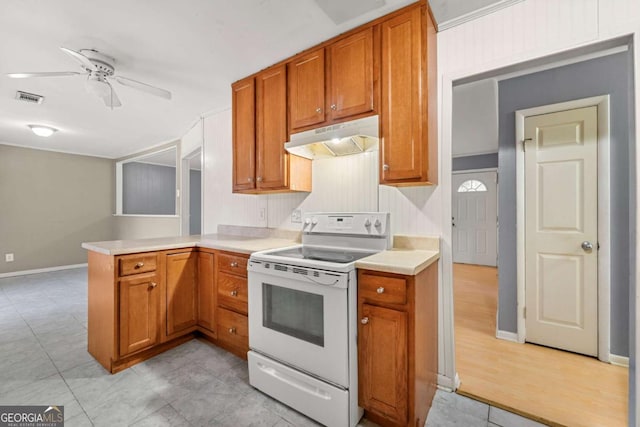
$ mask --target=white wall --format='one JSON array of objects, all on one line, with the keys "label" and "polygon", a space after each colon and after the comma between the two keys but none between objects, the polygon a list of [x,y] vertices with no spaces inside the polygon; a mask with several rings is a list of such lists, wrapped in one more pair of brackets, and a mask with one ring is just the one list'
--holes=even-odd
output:
[{"label": "white wall", "polygon": [[458,157],[494,153],[498,152],[498,101],[497,96],[498,92],[497,81],[493,79],[489,79],[457,86],[453,89],[453,119],[454,127],[452,131],[453,144],[452,153],[454,157]]}]

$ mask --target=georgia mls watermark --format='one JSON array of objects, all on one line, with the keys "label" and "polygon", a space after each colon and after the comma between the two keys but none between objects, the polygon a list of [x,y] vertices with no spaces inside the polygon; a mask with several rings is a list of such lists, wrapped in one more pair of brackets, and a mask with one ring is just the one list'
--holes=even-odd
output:
[{"label": "georgia mls watermark", "polygon": [[64,406],[28,405],[22,406],[0,406],[0,427],[64,427]]}]

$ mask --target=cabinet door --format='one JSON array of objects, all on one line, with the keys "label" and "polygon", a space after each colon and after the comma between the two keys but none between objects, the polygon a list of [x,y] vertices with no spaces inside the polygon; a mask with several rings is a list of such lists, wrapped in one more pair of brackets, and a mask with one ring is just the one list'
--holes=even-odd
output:
[{"label": "cabinet door", "polygon": [[255,188],[255,79],[252,77],[237,82],[232,85],[232,110],[233,136],[233,192],[237,191],[250,190]]},{"label": "cabinet door", "polygon": [[385,417],[399,424],[405,425],[407,420],[408,398],[407,381],[408,383],[407,335],[408,321],[406,312],[379,307],[367,304],[361,304],[358,336],[359,372],[359,402],[362,407]]},{"label": "cabinet door", "polygon": [[171,254],[166,256],[166,285],[167,335],[171,335],[187,329],[197,324],[197,311],[196,307],[197,291],[197,252],[186,252],[188,253]]},{"label": "cabinet door", "polygon": [[297,129],[324,122],[326,117],[325,114],[325,72],[324,49],[320,49],[298,58],[288,64],[289,104],[289,125],[292,133]]},{"label": "cabinet door", "polygon": [[287,140],[286,109],[286,65],[272,68],[261,73],[256,78],[256,90],[257,94],[256,105],[257,131],[256,135],[257,153],[257,188],[266,190],[284,188],[288,187],[288,174],[287,161],[288,155],[283,145]]},{"label": "cabinet door", "polygon": [[404,181],[426,181],[427,165],[426,110],[422,91],[426,89],[424,75],[425,70],[422,35],[422,8],[416,8],[382,23],[381,28],[382,47],[381,52],[381,144],[381,183],[396,183]]},{"label": "cabinet door", "polygon": [[151,347],[159,342],[160,320],[160,299],[157,275],[147,275],[120,279],[118,284],[119,342],[119,349],[118,353],[121,358],[137,351]]},{"label": "cabinet door", "polygon": [[198,257],[198,325],[212,332],[216,332],[215,312],[216,300],[215,275],[214,254],[211,253],[199,252]]},{"label": "cabinet door", "polygon": [[332,120],[343,118],[372,111],[374,107],[374,88],[373,29],[369,28],[365,30],[332,44],[329,48],[330,72],[329,76],[330,98],[330,115]]}]

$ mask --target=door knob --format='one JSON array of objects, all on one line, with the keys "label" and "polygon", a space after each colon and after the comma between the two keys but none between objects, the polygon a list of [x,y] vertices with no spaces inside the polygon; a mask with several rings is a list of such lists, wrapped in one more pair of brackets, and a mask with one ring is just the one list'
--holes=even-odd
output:
[{"label": "door knob", "polygon": [[581,245],[582,249],[585,251],[590,251],[593,249],[593,245],[591,242],[587,241],[583,241]]},{"label": "door knob", "polygon": [[368,324],[369,322],[369,318],[367,317],[365,317],[361,319],[361,323],[364,324]]},{"label": "door knob", "polygon": [[337,111],[337,105],[335,104],[333,104],[329,107],[331,107],[331,109],[335,111],[336,109]]},{"label": "door knob", "polygon": [[378,289],[376,290],[378,294],[381,294],[385,292],[385,288],[383,287],[378,287],[380,288],[376,288]]},{"label": "door knob", "polygon": [[323,110],[319,107],[315,110],[316,112],[316,113],[320,114],[322,111]]},{"label": "door knob", "polygon": [[236,297],[238,295],[238,291],[236,290],[232,290],[230,293],[231,296]]},{"label": "door knob", "polygon": [[143,267],[144,265],[144,263],[143,262],[139,262],[135,264],[135,268],[138,269]]}]

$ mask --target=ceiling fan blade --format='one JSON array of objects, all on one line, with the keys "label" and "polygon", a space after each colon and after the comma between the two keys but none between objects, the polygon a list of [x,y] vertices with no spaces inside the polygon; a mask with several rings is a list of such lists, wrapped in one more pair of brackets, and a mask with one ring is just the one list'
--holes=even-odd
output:
[{"label": "ceiling fan blade", "polygon": [[107,83],[109,86],[110,90],[110,94],[107,95],[102,98],[106,106],[111,108],[118,107],[122,106],[122,105],[113,88],[111,84]]},{"label": "ceiling fan blade", "polygon": [[45,72],[23,73],[11,73],[7,74],[8,77],[13,78],[21,78],[42,77],[47,77],[70,76],[84,74],[84,73],[75,72],[69,71],[65,71],[63,72]]},{"label": "ceiling fan blade", "polygon": [[83,54],[64,47],[60,47],[61,50],[80,62],[85,69],[88,70],[96,71],[97,67]]},{"label": "ceiling fan blade", "polygon": [[172,97],[171,92],[163,89],[159,88],[124,77],[120,76],[114,76],[113,78],[119,83],[126,86],[146,92],[150,94],[164,98],[170,100]]}]

